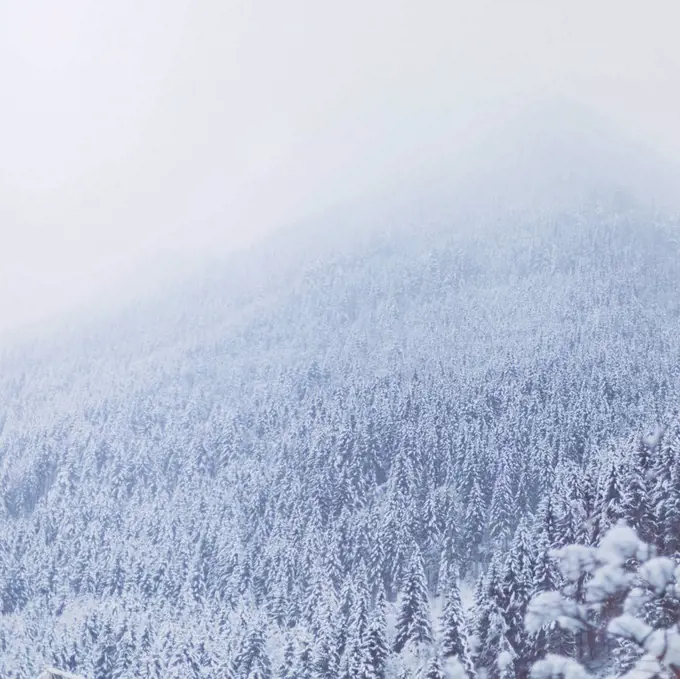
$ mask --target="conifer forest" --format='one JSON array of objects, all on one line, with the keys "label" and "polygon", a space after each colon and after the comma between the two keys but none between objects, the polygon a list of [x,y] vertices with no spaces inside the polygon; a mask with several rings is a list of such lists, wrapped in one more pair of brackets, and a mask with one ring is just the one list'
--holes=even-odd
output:
[{"label": "conifer forest", "polygon": [[0,346],[0,678],[34,679],[48,666],[88,679],[543,679],[621,676],[637,679],[679,676],[680,663],[680,220],[673,214],[617,191],[601,190],[550,207],[458,212],[449,222],[417,223],[348,238],[344,247],[295,247],[282,235],[105,316],[94,316],[82,325]]}]

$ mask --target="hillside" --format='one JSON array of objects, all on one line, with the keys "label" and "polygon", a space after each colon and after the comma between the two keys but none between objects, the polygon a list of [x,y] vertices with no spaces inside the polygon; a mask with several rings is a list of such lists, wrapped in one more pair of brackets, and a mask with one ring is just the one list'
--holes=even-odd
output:
[{"label": "hillside", "polygon": [[[345,247],[310,250],[287,241],[283,258],[275,243],[192,277],[163,294],[55,337],[5,348],[0,369],[0,676],[33,678],[46,663],[96,679],[151,677],[355,677],[368,656],[375,667],[383,645],[388,676],[402,676],[436,646],[446,655],[460,637],[464,656],[474,631],[479,639],[477,667],[494,670],[493,657],[504,642],[526,650],[513,605],[548,583],[544,557],[547,548],[586,535],[591,542],[619,515],[638,520],[616,475],[631,474],[639,434],[672,420],[680,390],[680,226],[673,216],[616,189],[573,195],[565,204],[454,212],[446,219],[409,221],[346,242]],[[677,427],[665,437],[663,459],[644,463],[656,468],[656,499],[668,497],[680,462]],[[458,602],[458,574],[468,584],[479,578],[476,609],[465,618]],[[490,638],[489,605],[505,619],[506,641]],[[647,530],[668,542],[674,531],[657,516]],[[525,677],[527,659],[520,656],[514,671]],[[515,586],[523,591],[506,601]]]}]

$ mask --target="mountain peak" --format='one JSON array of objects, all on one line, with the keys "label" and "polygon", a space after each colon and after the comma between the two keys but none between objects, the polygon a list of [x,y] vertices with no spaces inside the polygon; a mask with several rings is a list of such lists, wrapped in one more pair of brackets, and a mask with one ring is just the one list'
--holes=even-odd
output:
[{"label": "mountain peak", "polygon": [[588,195],[624,192],[643,202],[673,205],[677,194],[678,174],[668,161],[618,130],[598,114],[573,102],[554,99],[537,103],[496,122],[482,140],[474,143],[466,157],[467,168],[460,168],[468,186],[475,184],[481,189],[491,190],[509,203],[542,206],[547,201],[576,201]]}]

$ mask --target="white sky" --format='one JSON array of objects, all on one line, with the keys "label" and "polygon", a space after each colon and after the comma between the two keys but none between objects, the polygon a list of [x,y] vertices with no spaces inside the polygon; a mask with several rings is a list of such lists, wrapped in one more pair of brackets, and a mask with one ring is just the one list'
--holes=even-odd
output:
[{"label": "white sky", "polygon": [[269,229],[382,186],[450,153],[484,121],[532,99],[560,95],[590,105],[628,133],[680,161],[680,3],[675,0],[536,0],[447,0],[59,0],[0,0],[0,330],[60,312],[160,256],[227,250]]}]

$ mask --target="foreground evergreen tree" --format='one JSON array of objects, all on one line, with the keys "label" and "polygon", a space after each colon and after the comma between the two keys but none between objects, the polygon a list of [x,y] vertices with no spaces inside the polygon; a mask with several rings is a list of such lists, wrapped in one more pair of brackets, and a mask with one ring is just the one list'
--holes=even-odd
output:
[{"label": "foreground evergreen tree", "polygon": [[[556,623],[568,630],[585,630],[596,629],[616,642],[623,642],[625,664],[617,670],[629,673],[625,676],[647,679],[654,677],[673,679],[680,674],[680,632],[676,621],[669,627],[654,627],[645,620],[647,606],[659,597],[680,598],[680,568],[671,558],[655,556],[653,547],[639,539],[633,529],[620,522],[606,533],[597,547],[568,545],[553,552],[570,592],[584,574],[590,576],[585,586],[585,596],[582,604],[559,591],[543,592],[531,601],[526,618],[527,630],[535,634],[545,627]],[[574,659],[558,654],[550,653],[533,665],[532,676],[545,678],[571,676],[586,679],[592,675]]]}]

